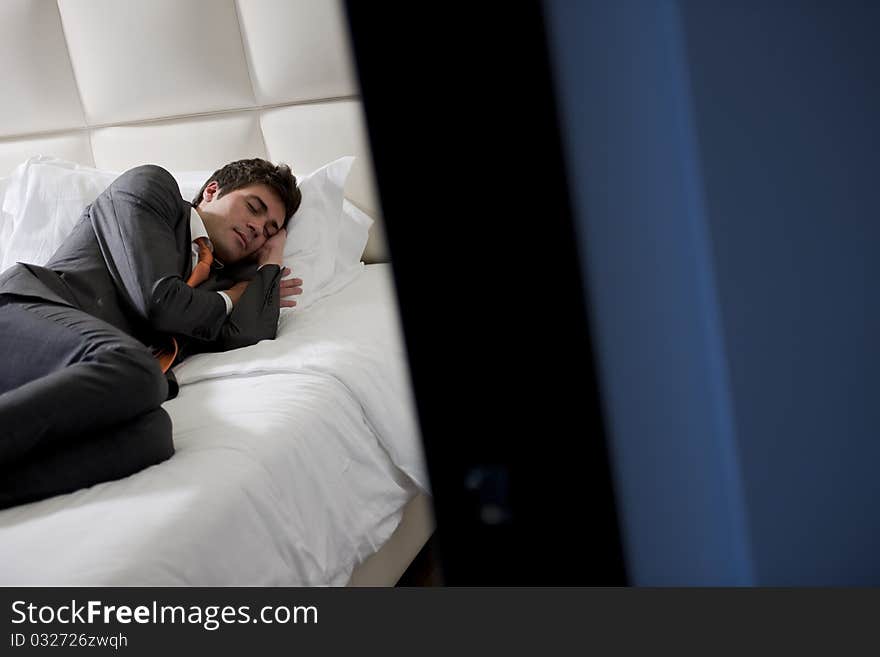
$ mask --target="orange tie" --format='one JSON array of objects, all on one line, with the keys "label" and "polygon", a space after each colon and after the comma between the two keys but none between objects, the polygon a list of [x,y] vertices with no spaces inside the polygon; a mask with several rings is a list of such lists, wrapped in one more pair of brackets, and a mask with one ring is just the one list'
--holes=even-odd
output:
[{"label": "orange tie", "polygon": [[198,263],[196,263],[190,276],[187,281],[187,285],[191,287],[196,287],[208,279],[213,261],[213,255],[209,245],[208,237],[200,237],[195,240],[199,247]]},{"label": "orange tie", "polygon": [[[187,281],[188,286],[195,288],[209,278],[211,267],[213,260],[213,256],[207,237],[200,237],[193,241],[199,246],[198,260],[194,267]],[[173,364],[178,354],[178,346],[176,340],[173,336],[169,336],[170,344],[163,347],[154,347],[153,352],[158,361],[163,373],[167,372]]]}]

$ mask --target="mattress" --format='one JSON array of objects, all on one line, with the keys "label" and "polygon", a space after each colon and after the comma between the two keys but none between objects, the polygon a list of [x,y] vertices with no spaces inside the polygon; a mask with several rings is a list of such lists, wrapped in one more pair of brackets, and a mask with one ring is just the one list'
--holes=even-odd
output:
[{"label": "mattress", "polygon": [[126,478],[0,512],[0,585],[204,586],[345,585],[356,566],[378,551],[398,527],[405,505],[420,492],[430,493],[412,404],[389,264],[369,265],[347,286],[303,311],[283,309],[277,339],[228,353],[195,355],[174,369],[181,387],[179,397],[164,404],[173,419],[176,453],[171,459]]}]

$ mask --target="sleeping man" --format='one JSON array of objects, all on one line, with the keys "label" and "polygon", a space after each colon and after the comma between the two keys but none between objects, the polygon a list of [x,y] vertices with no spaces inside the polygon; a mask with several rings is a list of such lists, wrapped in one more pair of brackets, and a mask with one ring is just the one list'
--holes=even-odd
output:
[{"label": "sleeping man", "polygon": [[302,292],[300,279],[281,280],[291,272],[282,264],[287,222],[300,205],[301,196],[289,167],[257,159],[235,161],[214,172],[191,203],[183,198],[173,176],[153,164],[137,167],[118,177],[85,211],[71,233],[44,267],[18,263],[0,277],[0,509],[132,474],[173,455],[171,419],[160,405],[177,392],[169,367],[190,353],[230,350],[275,337],[280,307],[296,305],[292,297]]}]

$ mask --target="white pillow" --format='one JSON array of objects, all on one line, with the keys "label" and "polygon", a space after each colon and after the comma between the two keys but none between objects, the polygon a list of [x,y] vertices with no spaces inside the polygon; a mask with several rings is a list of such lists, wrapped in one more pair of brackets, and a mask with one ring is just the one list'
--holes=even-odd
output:
[{"label": "white pillow", "polygon": [[305,309],[320,296],[325,296],[339,289],[341,282],[349,282],[362,268],[360,261],[366,242],[363,235],[363,221],[353,213],[353,206],[344,201],[344,187],[355,157],[345,156],[325,165],[298,180],[298,186],[302,196],[301,205],[287,225],[288,235],[284,255],[285,264],[291,266],[294,276],[303,279],[303,293],[297,300],[297,308]]},{"label": "white pillow", "polygon": [[42,265],[50,258],[74,227],[86,205],[92,202],[119,174],[79,166],[75,163],[44,156],[36,156],[27,160],[16,168],[10,177],[2,208],[7,215],[5,229],[8,239],[0,270],[4,270],[18,261]]},{"label": "white pillow", "polygon": [[0,178],[0,271],[2,271],[2,265],[11,235],[12,227],[12,221],[8,214],[2,209],[9,180],[9,177]]},{"label": "white pillow", "polygon": [[369,236],[369,230],[375,221],[347,199],[343,199],[343,219],[336,251],[336,274],[349,268],[362,265],[361,261]]},{"label": "white pillow", "polygon": [[[0,216],[0,237],[4,249],[0,253],[0,272],[19,261],[43,265],[57,249],[79,219],[85,206],[92,202],[121,172],[102,171],[48,156],[35,156],[20,164],[8,179],[6,193],[1,196],[4,216]],[[304,308],[320,298],[336,291],[353,279],[362,267],[360,260],[366,241],[366,232],[373,221],[350,204],[343,204],[341,193],[352,158],[341,158],[300,180],[304,204],[294,217],[300,225],[297,235],[303,242],[302,246],[289,236],[284,256],[296,275],[304,279],[304,293],[298,300],[297,308]],[[183,198],[191,200],[212,172],[172,172],[180,187]],[[348,159],[347,167],[338,163]],[[293,231],[293,218],[289,226]]]}]

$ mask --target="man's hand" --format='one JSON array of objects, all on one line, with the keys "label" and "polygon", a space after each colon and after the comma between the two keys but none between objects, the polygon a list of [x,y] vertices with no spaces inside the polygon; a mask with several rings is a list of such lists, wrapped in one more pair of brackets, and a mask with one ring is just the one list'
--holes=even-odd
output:
[{"label": "man's hand", "polygon": [[[283,253],[287,237],[287,230],[283,227],[262,246],[255,254],[259,266],[274,264],[282,268],[281,275],[282,279],[291,273],[291,269],[282,265]],[[280,281],[280,307],[296,307],[296,300],[285,298],[302,294],[302,280],[298,278]]]},{"label": "man's hand", "polygon": [[256,259],[259,266],[271,264],[282,266],[284,248],[287,236],[287,232],[285,228],[281,228],[277,233],[267,240],[263,246],[255,253]]},{"label": "man's hand", "polygon": [[[298,278],[294,278],[289,280],[281,280],[280,285],[280,307],[295,307],[296,301],[292,299],[284,299],[287,297],[302,294],[302,280]],[[291,274],[291,269],[287,267],[282,268],[282,278]]]}]

